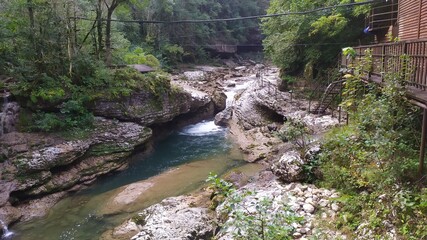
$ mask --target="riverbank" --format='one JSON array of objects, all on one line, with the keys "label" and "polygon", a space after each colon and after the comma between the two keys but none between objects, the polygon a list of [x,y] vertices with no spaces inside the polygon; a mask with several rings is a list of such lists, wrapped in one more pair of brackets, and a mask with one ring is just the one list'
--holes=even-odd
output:
[{"label": "riverbank", "polygon": [[[163,96],[156,96],[148,91],[142,90],[135,91],[129,95],[114,99],[99,99],[93,103],[92,107],[96,116],[93,123],[94,127],[86,130],[66,135],[59,133],[21,132],[16,128],[1,128],[8,130],[0,133],[0,218],[5,226],[22,221],[26,221],[44,216],[59,200],[89,186],[99,177],[109,173],[125,169],[128,165],[126,158],[136,152],[149,151],[154,141],[170,133],[172,129],[205,119],[213,117],[215,113],[222,110],[225,106],[225,96],[214,92],[201,92],[193,88],[173,83],[170,91],[166,91]],[[25,119],[29,111],[18,105],[10,93],[4,95],[1,117],[1,126],[17,126],[20,119]],[[9,106],[14,106],[12,112]]]},{"label": "riverbank", "polygon": [[[183,72],[172,77],[172,85],[181,88],[190,96],[195,108],[190,108],[190,115],[175,118],[169,124],[178,125],[196,118],[201,119],[222,108],[227,107],[224,111],[218,114],[215,121],[221,125],[228,126],[229,135],[242,151],[247,162],[257,162],[261,167],[253,169],[269,169],[255,174],[252,169],[247,172],[238,169],[230,173],[227,178],[237,186],[257,192],[262,196],[272,194],[277,197],[291,199],[287,204],[293,205],[293,210],[309,220],[303,225],[297,227],[296,237],[311,236],[314,232],[314,220],[317,212],[325,212],[324,218],[334,217],[337,209],[328,199],[335,193],[328,190],[318,189],[312,185],[290,184],[284,185],[283,182],[291,182],[299,178],[302,173],[302,160],[298,154],[289,154],[294,147],[290,142],[285,143],[276,136],[276,132],[282,127],[284,121],[291,119],[298,119],[304,121],[313,131],[313,146],[319,135],[329,127],[337,124],[337,120],[328,116],[318,116],[307,113],[308,101],[292,98],[291,93],[278,91],[277,85],[280,80],[278,76],[278,69],[264,66],[259,64],[243,66],[231,69],[204,66]],[[172,214],[165,220],[150,220],[145,224],[141,224],[146,220],[141,217],[136,217],[144,221],[129,220],[120,226],[104,233],[101,239],[128,239],[134,235],[136,239],[145,239],[143,232],[152,236],[165,236],[178,233],[152,233],[153,229],[163,229],[167,227],[158,224],[167,221],[173,223],[175,219],[187,219],[180,222],[187,223],[191,220],[195,225],[182,224],[176,228],[191,235],[194,231],[190,226],[199,226],[200,220],[203,226],[211,226],[209,230],[203,231],[212,235],[216,232],[215,222],[219,224],[215,214],[206,202],[210,202],[210,190],[202,189],[188,196],[183,196],[176,199],[168,199],[159,204],[170,210],[163,209],[155,205],[148,208],[141,216],[146,216],[148,211],[153,212],[150,216],[158,215],[165,216],[161,211],[174,211],[186,214],[194,208],[199,208],[193,212],[198,214],[199,218],[190,214],[182,217]],[[191,164],[182,168],[171,171],[145,182],[136,182],[109,193],[108,198],[101,201],[107,203],[103,213],[97,216],[107,216],[133,212],[147,207],[151,201],[144,200],[152,193],[146,191],[158,183],[157,178],[162,179],[166,182],[172,181],[181,171],[185,173],[185,168],[194,168]],[[43,206],[51,207],[60,199],[66,196],[66,192],[61,192],[51,197],[56,197]],[[41,212],[36,216],[42,216],[46,213],[38,202],[30,201],[29,206]],[[210,171],[215,171],[215,165],[207,172],[200,172],[200,180],[205,179]],[[160,125],[154,127],[155,132],[162,131]],[[225,96],[227,96],[227,106],[225,106]],[[161,200],[169,195],[165,195],[157,200]],[[178,200],[187,204],[177,204]],[[167,116],[162,114],[158,116]]]},{"label": "riverbank", "polygon": [[[319,116],[307,113],[308,102],[302,99],[292,99],[291,93],[277,91],[278,78],[278,69],[258,65],[250,67],[240,67],[235,69],[238,76],[216,79],[216,84],[220,84],[225,91],[230,88],[239,89],[233,94],[227,94],[229,104],[225,110],[217,115],[216,122],[229,127],[230,137],[237,143],[244,154],[245,161],[256,162],[266,169],[249,178],[240,172],[232,172],[224,178],[234,183],[242,194],[247,191],[255,192],[255,195],[242,202],[248,209],[255,208],[263,197],[272,197],[280,200],[282,205],[288,205],[295,214],[304,218],[303,222],[294,225],[293,237],[297,239],[305,239],[309,237],[326,237],[344,236],[336,232],[323,228],[321,222],[336,217],[340,207],[330,200],[339,196],[335,190],[321,189],[309,184],[290,183],[301,179],[303,174],[302,165],[307,160],[294,151],[295,147],[290,142],[285,143],[276,136],[276,132],[282,127],[284,120],[297,119],[302,121],[313,130],[311,141],[312,148],[310,152],[316,151],[316,142],[321,134],[329,128],[338,124],[338,120],[328,116]],[[220,239],[229,239],[232,233],[221,230],[221,226],[230,225],[226,219],[221,219],[221,214],[212,210],[212,191],[204,188],[188,196],[181,196],[177,198],[169,198],[144,210],[138,215],[137,220],[131,219],[103,235],[103,239],[129,239],[134,233],[139,232],[131,239],[161,239],[168,236],[180,237],[192,236],[196,239],[207,239],[215,235]]]}]

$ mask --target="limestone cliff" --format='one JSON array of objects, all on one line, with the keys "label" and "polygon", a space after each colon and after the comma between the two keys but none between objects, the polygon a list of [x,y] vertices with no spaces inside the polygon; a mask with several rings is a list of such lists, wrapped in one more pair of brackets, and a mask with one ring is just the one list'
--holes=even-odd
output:
[{"label": "limestone cliff", "polygon": [[148,126],[164,124],[182,115],[189,114],[200,114],[204,117],[213,117],[214,113],[222,110],[225,103],[225,97],[220,94],[210,95],[189,87],[180,87],[175,84],[169,93],[159,96],[141,90],[119,99],[99,99],[90,107],[96,116],[95,127],[88,135],[76,140],[67,140],[57,134],[10,132],[0,136],[0,219],[7,224],[21,220],[28,220],[36,216],[42,216],[48,212],[46,211],[69,192],[78,190],[81,186],[92,183],[98,176],[127,167],[126,157],[133,153],[136,147],[146,144],[152,135],[152,131]]}]

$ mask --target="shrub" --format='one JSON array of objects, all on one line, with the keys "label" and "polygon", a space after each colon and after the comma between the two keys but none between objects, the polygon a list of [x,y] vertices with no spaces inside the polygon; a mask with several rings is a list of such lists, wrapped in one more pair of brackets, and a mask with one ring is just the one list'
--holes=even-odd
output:
[{"label": "shrub", "polygon": [[[417,179],[416,169],[418,160],[419,111],[410,104],[406,98],[404,86],[402,82],[402,75],[389,73],[385,75],[385,82],[382,87],[376,86],[365,87],[361,82],[360,76],[357,72],[349,78],[345,87],[345,100],[343,104],[352,117],[350,124],[333,130],[325,136],[321,157],[321,168],[324,178],[320,185],[336,188],[348,194],[347,198],[338,200],[344,201],[343,208],[336,223],[338,227],[347,228],[352,231],[361,224],[370,229],[373,235],[382,236],[385,232],[384,223],[389,222],[399,230],[399,238],[406,239],[424,239],[427,234],[427,228],[422,223],[426,222],[425,191],[422,187],[426,181],[422,179]],[[416,182],[422,188],[413,188]]]},{"label": "shrub", "polygon": [[160,62],[157,58],[150,54],[146,54],[142,48],[138,47],[131,52],[127,53],[124,57],[124,61],[128,64],[143,64],[147,65],[151,67],[157,68],[160,66]]},{"label": "shrub", "polygon": [[310,142],[310,134],[312,131],[303,121],[295,119],[288,119],[288,121],[284,123],[283,127],[277,132],[277,136],[283,141],[285,142],[289,141],[291,142],[298,147],[302,155],[304,155]]},{"label": "shrub", "polygon": [[61,108],[59,113],[54,113],[38,112],[34,115],[34,119],[33,130],[46,132],[61,131],[72,131],[76,129],[86,129],[92,127],[94,118],[92,114],[86,108],[85,109],[79,101],[71,100],[64,103]]}]

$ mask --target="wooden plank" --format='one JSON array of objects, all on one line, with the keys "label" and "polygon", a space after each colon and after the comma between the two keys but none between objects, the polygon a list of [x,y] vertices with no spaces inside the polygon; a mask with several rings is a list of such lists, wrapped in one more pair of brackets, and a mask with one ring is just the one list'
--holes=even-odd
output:
[{"label": "wooden plank", "polygon": [[[399,38],[402,40],[419,39],[420,30],[419,32],[420,20],[421,0],[401,0],[399,5]],[[416,8],[420,7],[419,9],[414,9],[414,5]],[[414,14],[414,10],[417,10]]]},{"label": "wooden plank", "polygon": [[420,27],[420,38],[427,38],[427,0],[422,0],[421,14]]}]

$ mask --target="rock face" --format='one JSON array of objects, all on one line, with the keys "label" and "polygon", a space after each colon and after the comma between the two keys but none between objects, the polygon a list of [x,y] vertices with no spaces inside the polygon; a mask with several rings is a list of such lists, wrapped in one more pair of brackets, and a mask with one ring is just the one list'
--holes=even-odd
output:
[{"label": "rock face", "polygon": [[[218,111],[222,110],[220,105],[216,105],[216,103],[220,104],[220,100],[215,101],[207,94],[188,87],[183,88],[175,85],[176,89],[180,89],[161,96],[156,96],[146,91],[140,91],[132,93],[131,95],[118,100],[102,99],[95,101],[92,107],[92,110],[96,115],[108,118],[114,118],[119,120],[136,122],[142,125],[147,126],[164,123],[170,121],[180,115],[197,111],[204,107],[212,109],[211,105],[218,106]],[[209,113],[213,116],[213,110]]]},{"label": "rock face", "polygon": [[291,93],[287,92],[282,92],[278,90],[278,82],[282,82],[278,75],[278,69],[271,68],[273,69],[266,70],[262,76],[256,77],[247,77],[247,81],[253,81],[246,90],[243,91],[238,99],[235,103],[235,114],[240,124],[246,131],[258,127],[265,126],[273,122],[279,123],[283,123],[286,119],[291,118],[299,119],[306,123],[309,127],[316,128],[315,130],[324,130],[330,127],[338,124],[338,120],[329,116],[319,116],[307,113],[306,109],[308,109],[308,101],[301,99],[296,100],[292,98]]},{"label": "rock face", "polygon": [[[95,129],[83,140],[68,141],[60,138],[41,134],[19,133],[12,133],[6,134],[0,138],[0,144],[4,160],[0,165],[0,190],[0,216],[7,224],[16,221],[16,216],[24,214],[24,219],[30,219],[32,215],[43,215],[26,210],[17,215],[11,204],[19,208],[28,210],[23,202],[22,207],[20,201],[30,198],[41,198],[50,194],[71,190],[75,190],[75,186],[93,181],[98,176],[118,169],[126,165],[125,157],[131,154],[135,147],[147,142],[152,133],[151,129],[132,123],[124,123],[96,117]],[[43,209],[43,200],[38,208]],[[48,209],[52,204],[45,204]]]},{"label": "rock face", "polygon": [[138,215],[144,220],[140,223],[141,227],[140,232],[131,239],[133,240],[144,240],[183,239],[210,239],[213,235],[213,227],[210,221],[207,208],[197,207],[192,207],[192,197],[181,196],[166,199],[159,203],[148,208]]}]

